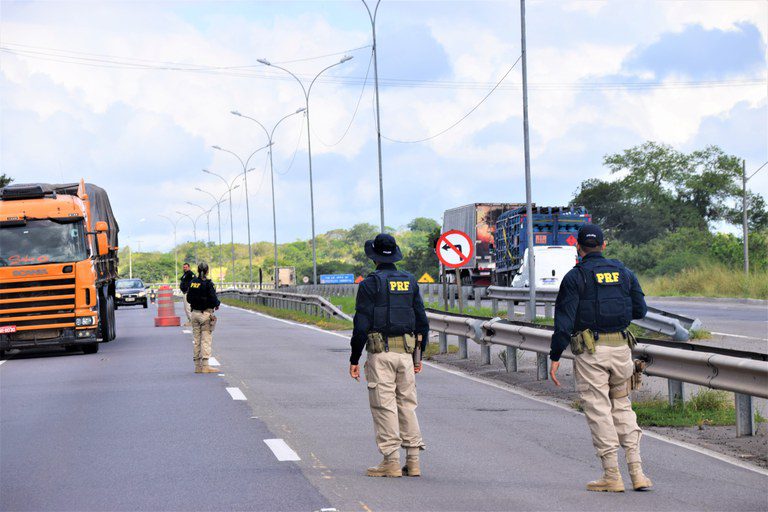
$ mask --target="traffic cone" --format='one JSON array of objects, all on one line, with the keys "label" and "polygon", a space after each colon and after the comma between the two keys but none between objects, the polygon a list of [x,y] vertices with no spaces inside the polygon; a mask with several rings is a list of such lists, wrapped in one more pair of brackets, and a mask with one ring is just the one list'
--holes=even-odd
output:
[{"label": "traffic cone", "polygon": [[180,318],[175,315],[173,296],[173,292],[169,286],[161,286],[158,291],[157,297],[158,309],[158,314],[154,321],[155,327],[176,326],[180,326]]}]

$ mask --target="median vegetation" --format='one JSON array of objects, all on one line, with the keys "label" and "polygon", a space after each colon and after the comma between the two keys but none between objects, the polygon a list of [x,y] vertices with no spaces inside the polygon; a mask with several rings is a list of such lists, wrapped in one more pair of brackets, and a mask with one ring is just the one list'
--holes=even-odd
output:
[{"label": "median vegetation", "polygon": [[[671,406],[666,399],[657,399],[633,402],[632,406],[637,415],[638,423],[642,426],[673,427],[687,427],[722,426],[735,425],[736,421],[734,399],[733,394],[719,390],[702,390],[685,403],[679,402]],[[756,411],[755,421],[761,423],[767,421]]]},{"label": "median vegetation", "polygon": [[222,299],[221,302],[228,305],[259,312],[274,317],[294,321],[299,323],[310,324],[326,330],[348,330],[352,329],[352,322],[347,321],[339,318],[325,318],[287,309],[274,308],[233,299]]}]

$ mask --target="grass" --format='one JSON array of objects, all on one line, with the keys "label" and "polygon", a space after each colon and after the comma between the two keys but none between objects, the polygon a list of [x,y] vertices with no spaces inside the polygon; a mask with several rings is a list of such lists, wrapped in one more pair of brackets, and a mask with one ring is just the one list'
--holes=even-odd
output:
[{"label": "grass", "polygon": [[653,296],[694,296],[768,299],[768,270],[752,271],[748,277],[741,271],[722,266],[709,266],[686,269],[677,274],[669,276],[641,277],[641,284],[646,295]]},{"label": "grass", "polygon": [[295,321],[300,323],[311,324],[326,330],[347,330],[352,329],[352,322],[336,318],[324,318],[292,310],[273,308],[261,305],[257,305],[246,302],[233,299],[222,299],[223,303],[229,305],[260,312],[275,317]]},{"label": "grass", "polygon": [[638,423],[642,426],[675,427],[710,426],[719,426],[734,425],[736,421],[732,394],[724,391],[716,390],[702,390],[685,403],[680,403],[670,406],[667,400],[657,399],[639,402],[633,402],[632,406],[637,415]]},{"label": "grass", "polygon": [[355,309],[356,298],[347,296],[333,296],[328,298],[329,301],[340,309],[345,313],[349,315],[354,315]]}]

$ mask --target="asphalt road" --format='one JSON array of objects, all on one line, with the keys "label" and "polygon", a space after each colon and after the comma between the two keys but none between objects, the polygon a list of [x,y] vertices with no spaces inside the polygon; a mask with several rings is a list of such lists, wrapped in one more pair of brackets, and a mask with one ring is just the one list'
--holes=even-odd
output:
[{"label": "asphalt road", "polygon": [[[104,346],[98,354],[10,358],[0,368],[0,510],[317,510],[325,506],[345,510],[765,510],[768,506],[768,475],[667,442],[646,437],[642,442],[647,471],[657,484],[654,491],[644,493],[600,494],[585,492],[584,483],[600,474],[583,416],[571,410],[518,394],[507,388],[431,365],[418,377],[420,406],[418,411],[428,449],[423,456],[423,478],[375,479],[364,477],[365,468],[378,462],[365,384],[349,379],[347,338],[232,308],[222,308],[213,348],[225,376],[192,374],[190,336],[178,328],[152,328],[152,310],[132,309],[118,311],[119,339]],[[302,460],[280,462],[262,440],[281,438]],[[234,401],[226,387],[241,389],[247,401]]]}]

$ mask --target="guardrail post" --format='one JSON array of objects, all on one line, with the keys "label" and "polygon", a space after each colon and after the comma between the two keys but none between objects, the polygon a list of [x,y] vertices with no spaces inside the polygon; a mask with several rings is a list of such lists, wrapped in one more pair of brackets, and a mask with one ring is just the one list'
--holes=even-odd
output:
[{"label": "guardrail post", "polygon": [[514,301],[509,300],[508,302],[507,300],[507,316],[508,320],[513,321],[515,320],[515,318]]},{"label": "guardrail post", "polygon": [[498,312],[498,300],[496,299],[492,299],[491,302],[492,316],[497,316]]},{"label": "guardrail post", "polygon": [[505,366],[507,372],[518,372],[517,348],[513,347],[506,347],[505,354]]},{"label": "guardrail post", "polygon": [[672,379],[668,379],[668,387],[669,403],[672,407],[674,404],[684,402],[683,382],[678,380]]},{"label": "guardrail post", "polygon": [[448,351],[447,337],[446,333],[442,332],[440,332],[438,337],[439,341],[439,353],[442,354],[446,354]]},{"label": "guardrail post", "polygon": [[754,416],[754,409],[752,396],[739,393],[735,393],[736,423],[736,433],[737,437],[752,436],[755,434]]},{"label": "guardrail post", "polygon": [[458,336],[459,354],[459,359],[468,359],[468,354],[467,337],[463,336]]},{"label": "guardrail post", "polygon": [[553,307],[552,303],[548,302],[545,305],[545,315],[544,313],[545,318],[552,318],[553,316]]},{"label": "guardrail post", "polygon": [[482,301],[481,292],[481,288],[477,287],[474,287],[473,290],[475,307],[479,309],[481,306],[481,299]]},{"label": "guardrail post", "polygon": [[481,345],[481,364],[486,365],[491,365],[491,347],[489,344]]},{"label": "guardrail post", "polygon": [[547,354],[537,353],[537,380],[548,380],[548,359]]},{"label": "guardrail post", "polygon": [[455,288],[456,290],[455,285],[449,285],[448,287],[449,303],[449,307],[451,308],[455,308],[456,304],[456,293],[454,292]]}]

